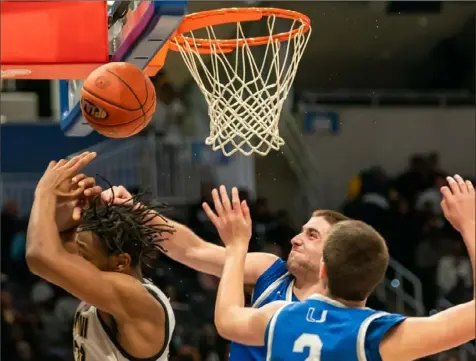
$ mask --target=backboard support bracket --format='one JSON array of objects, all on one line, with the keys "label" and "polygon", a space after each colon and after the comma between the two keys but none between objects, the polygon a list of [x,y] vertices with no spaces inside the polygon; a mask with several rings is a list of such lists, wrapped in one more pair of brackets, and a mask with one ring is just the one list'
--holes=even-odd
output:
[{"label": "backboard support bracket", "polygon": [[[144,70],[150,76],[155,75],[162,65],[165,58],[164,54],[161,54],[158,64],[154,59],[173,34],[182,21],[186,13],[186,9],[187,1],[162,1],[156,1],[144,2],[141,6],[147,6],[147,8],[141,9],[145,12],[133,27],[129,27],[128,32],[119,46],[116,52],[111,56],[110,61],[122,61],[131,63]],[[79,94],[75,94],[74,104],[71,104],[70,93],[70,80],[60,80],[60,103],[61,119],[60,126],[66,136],[88,136],[93,130],[89,125],[82,115],[79,103]]]}]

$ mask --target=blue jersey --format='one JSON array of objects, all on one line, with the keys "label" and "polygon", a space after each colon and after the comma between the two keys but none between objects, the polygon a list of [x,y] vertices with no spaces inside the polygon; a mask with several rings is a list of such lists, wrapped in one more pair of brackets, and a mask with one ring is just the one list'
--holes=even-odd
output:
[{"label": "blue jersey", "polygon": [[[299,301],[293,294],[294,277],[288,272],[286,264],[282,259],[278,259],[275,263],[258,278],[254,290],[252,299],[253,307],[259,307],[277,300]],[[260,347],[248,346],[232,342],[230,345],[230,350],[229,361],[266,361],[266,349],[264,346]]]},{"label": "blue jersey", "polygon": [[384,336],[390,329],[404,320],[405,316],[376,311],[369,308],[350,308],[332,299],[316,294],[302,302],[294,302],[284,306],[274,314],[268,325],[265,338],[265,344],[267,351],[266,361],[382,361],[380,356],[379,347]]}]

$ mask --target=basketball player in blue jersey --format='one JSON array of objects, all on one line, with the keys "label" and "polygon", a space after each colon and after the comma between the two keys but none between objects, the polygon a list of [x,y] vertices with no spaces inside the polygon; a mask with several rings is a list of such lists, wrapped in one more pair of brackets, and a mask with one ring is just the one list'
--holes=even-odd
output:
[{"label": "basketball player in blue jersey", "polygon": [[[349,220],[336,224],[326,236],[319,274],[321,286],[325,289],[324,294],[315,294],[300,302],[272,302],[258,309],[245,308],[243,290],[245,261],[251,230],[251,220],[246,203],[240,203],[237,190],[232,190],[232,206],[227,197],[223,197],[221,221],[229,231],[223,241],[226,246],[226,261],[219,287],[215,313],[215,323],[220,334],[227,339],[250,345],[265,345],[267,352],[266,361],[408,361],[424,357],[456,347],[474,339],[476,330],[475,300],[456,306],[430,317],[411,317],[375,311],[365,307],[366,299],[383,278],[388,264],[389,257],[385,240],[371,227],[362,222]],[[442,187],[443,198],[442,207],[446,218],[461,233],[469,253],[474,272],[475,268],[476,218],[475,214],[476,198],[472,183],[456,176],[448,179],[449,187]]]},{"label": "basketball player in blue jersey", "polygon": [[[328,210],[319,210],[314,212],[306,224],[302,227],[302,231],[291,240],[292,249],[286,262],[272,254],[257,252],[247,253],[245,263],[244,280],[247,285],[254,285],[254,290],[252,299],[253,307],[258,308],[276,300],[289,301],[296,301],[305,299],[312,294],[324,292],[318,278],[323,245],[323,240],[333,225],[349,219],[340,213]],[[153,222],[167,222],[177,231],[160,244],[166,250],[165,254],[176,261],[199,271],[220,277],[225,263],[226,252],[224,247],[204,241],[185,226],[174,221],[156,217]],[[214,189],[212,195],[216,216],[207,203],[203,204],[204,211],[216,227],[221,238],[228,238],[230,231],[220,217],[224,214],[224,207],[229,201],[225,187],[221,186],[219,190]],[[238,343],[232,342],[230,348],[229,361],[265,361],[266,349],[262,346],[249,346]],[[111,201],[113,192],[118,203],[131,198],[131,194],[122,186],[116,186],[103,192],[102,197],[105,202]]]}]

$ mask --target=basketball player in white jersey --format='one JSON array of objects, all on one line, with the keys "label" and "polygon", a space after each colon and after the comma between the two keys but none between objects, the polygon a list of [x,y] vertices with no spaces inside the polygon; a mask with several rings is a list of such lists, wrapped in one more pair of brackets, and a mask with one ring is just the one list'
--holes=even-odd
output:
[{"label": "basketball player in white jersey", "polygon": [[[160,290],[142,277],[141,266],[146,258],[160,247],[157,242],[163,235],[173,232],[173,228],[165,226],[159,227],[151,226],[149,220],[159,214],[133,200],[125,204],[107,204],[95,199],[83,213],[80,227],[73,232],[76,249],[76,254],[68,252],[60,236],[61,230],[56,222],[63,216],[60,205],[74,202],[96,189],[94,179],[76,173],[95,158],[96,154],[87,152],[66,161],[51,162],[37,186],[28,228],[26,254],[27,263],[32,272],[64,289],[82,301],[74,317],[74,354],[76,361],[103,361],[150,360],[165,361],[168,357],[168,347],[175,324],[173,312],[168,300]],[[74,176],[76,183],[71,182]],[[71,212],[66,218],[71,218]]]}]

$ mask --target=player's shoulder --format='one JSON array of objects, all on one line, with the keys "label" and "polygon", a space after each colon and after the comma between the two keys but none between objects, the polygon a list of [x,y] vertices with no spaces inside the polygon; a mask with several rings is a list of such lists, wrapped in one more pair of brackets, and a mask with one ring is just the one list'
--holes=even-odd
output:
[{"label": "player's shoulder", "polygon": [[368,361],[382,361],[380,353],[380,347],[382,342],[390,333],[390,331],[407,319],[407,317],[399,314],[388,313],[381,311],[374,311],[363,323],[360,329],[359,334],[360,343],[359,347],[364,349]]},{"label": "player's shoulder", "polygon": [[264,257],[268,257],[267,262],[269,265],[264,271],[257,279],[256,285],[260,284],[269,283],[273,281],[286,274],[288,271],[286,262],[282,259],[273,255],[267,254],[261,254],[266,256]]},{"label": "player's shoulder", "polygon": [[160,301],[163,297],[158,298],[159,290],[156,286],[149,282],[146,284],[142,281],[130,275],[117,272],[103,272],[102,276],[114,287],[116,296],[119,298],[125,315],[136,317],[143,313],[146,316],[152,313],[158,313],[159,316],[164,313],[165,303]]}]

